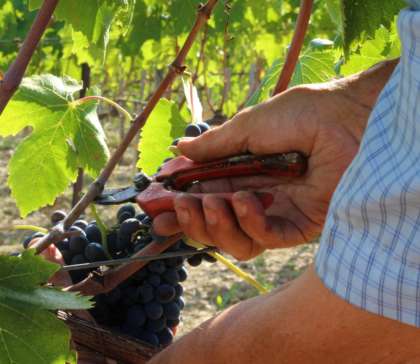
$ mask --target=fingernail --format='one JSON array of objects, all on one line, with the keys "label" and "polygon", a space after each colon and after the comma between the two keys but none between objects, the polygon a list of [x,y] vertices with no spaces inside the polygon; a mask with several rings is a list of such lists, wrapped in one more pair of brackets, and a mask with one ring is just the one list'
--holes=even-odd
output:
[{"label": "fingernail", "polygon": [[236,197],[234,201],[234,205],[235,209],[236,212],[239,217],[243,217],[247,215],[248,211],[247,205],[237,197]]},{"label": "fingernail", "polygon": [[177,208],[177,211],[176,209],[178,219],[181,224],[188,224],[190,220],[190,214],[188,210],[184,208]]},{"label": "fingernail", "polygon": [[205,207],[205,215],[206,221],[207,221],[209,225],[216,225],[218,222],[218,218],[216,213],[215,210],[211,209],[212,208]]}]

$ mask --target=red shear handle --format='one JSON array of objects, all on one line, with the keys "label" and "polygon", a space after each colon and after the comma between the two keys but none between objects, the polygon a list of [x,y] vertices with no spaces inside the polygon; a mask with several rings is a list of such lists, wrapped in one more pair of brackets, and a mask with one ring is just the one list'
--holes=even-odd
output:
[{"label": "red shear handle", "polygon": [[197,163],[183,156],[174,159],[164,164],[161,171],[156,175],[156,181],[161,182],[167,182],[174,190],[181,190],[196,181],[202,181],[228,177],[237,177],[257,175],[263,174],[276,177],[284,177],[295,178],[304,174],[307,167],[307,159],[299,153],[293,152],[292,153],[261,156],[257,156],[249,154],[206,163]]},{"label": "red shear handle", "polygon": [[[153,183],[145,190],[136,196],[136,201],[143,211],[153,218],[161,213],[174,211],[174,201],[176,196],[179,192],[168,190],[160,183]],[[255,193],[262,203],[265,209],[271,206],[274,200],[273,194],[262,192]],[[214,195],[225,199],[228,203],[232,204],[232,199],[233,193],[215,193]],[[193,196],[202,199],[205,194],[190,194]]]}]

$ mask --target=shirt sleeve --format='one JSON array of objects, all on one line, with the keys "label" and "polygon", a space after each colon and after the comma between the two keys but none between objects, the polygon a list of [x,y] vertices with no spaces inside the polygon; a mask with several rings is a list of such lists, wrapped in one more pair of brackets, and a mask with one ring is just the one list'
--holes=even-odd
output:
[{"label": "shirt sleeve", "polygon": [[408,324],[420,327],[420,12],[407,9],[400,13],[398,25],[402,46],[402,52],[400,62],[380,96],[369,120],[358,154],[338,185],[332,200],[321,239],[320,248],[316,258],[316,271],[327,287],[342,298],[361,309]]}]

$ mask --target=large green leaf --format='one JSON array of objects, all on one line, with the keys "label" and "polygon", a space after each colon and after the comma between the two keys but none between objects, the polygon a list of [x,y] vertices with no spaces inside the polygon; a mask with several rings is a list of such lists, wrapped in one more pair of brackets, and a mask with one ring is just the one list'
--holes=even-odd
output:
[{"label": "large green leaf", "polygon": [[26,364],[30,363],[49,364],[56,364],[68,362],[73,362],[70,347],[70,334],[68,328],[56,318],[54,313],[48,310],[67,309],[87,309],[92,307],[88,297],[80,297],[73,293],[66,293],[50,288],[42,288],[42,284],[46,282],[50,276],[58,270],[60,266],[48,262],[41,257],[35,256],[34,251],[25,251],[21,257],[0,256],[0,363],[9,364]]},{"label": "large green leaf", "polygon": [[174,139],[181,137],[187,124],[181,116],[175,103],[165,99],[161,99],[150,116],[148,121],[142,131],[139,146],[140,158],[138,163],[138,167],[148,174],[153,174],[162,163],[164,159],[170,157],[171,153],[168,149]]},{"label": "large green leaf", "polygon": [[395,16],[407,3],[403,0],[369,0],[365,1],[355,0],[341,0],[343,9],[344,19],[344,46],[347,52],[354,41],[360,40],[367,36],[373,37],[377,29],[382,25],[388,28],[391,24]]},{"label": "large green leaf", "polygon": [[[90,42],[101,49],[105,49],[109,40],[109,31],[114,20],[121,20],[120,22],[126,29],[129,25],[132,17],[135,0],[78,0],[60,0],[56,10],[55,15],[58,20],[63,20],[71,24],[75,31],[79,31],[83,33]],[[39,8],[42,4],[44,0],[29,0],[29,6],[31,10]]]},{"label": "large green leaf", "polygon": [[26,215],[42,206],[53,203],[56,197],[75,179],[78,167],[82,167],[92,176],[96,176],[106,162],[109,153],[105,141],[105,134],[99,122],[96,110],[97,102],[93,100],[80,104],[74,102],[74,95],[81,87],[75,81],[67,78],[63,79],[50,75],[43,75],[25,79],[17,92],[0,117],[0,136],[14,135],[27,126],[33,127],[33,132],[19,144],[9,164],[9,174],[8,183],[22,215]]},{"label": "large green leaf", "polygon": [[[318,83],[327,81],[335,76],[334,66],[335,64],[335,54],[334,50],[318,50],[309,48],[300,57],[290,84],[290,87],[302,84]],[[274,61],[272,65],[266,73],[259,87],[247,102],[245,106],[251,106],[261,102],[269,98],[272,91],[277,81],[285,61],[278,59]]]}]

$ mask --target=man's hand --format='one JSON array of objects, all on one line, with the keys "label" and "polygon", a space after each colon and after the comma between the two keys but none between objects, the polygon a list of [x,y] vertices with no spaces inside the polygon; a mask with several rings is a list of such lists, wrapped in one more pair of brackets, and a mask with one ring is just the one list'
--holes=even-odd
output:
[{"label": "man's hand", "polygon": [[[309,157],[307,173],[303,177],[291,180],[270,178],[262,176],[220,180],[203,183],[194,188],[206,194],[202,202],[186,193],[175,200],[176,213],[166,213],[157,217],[154,222],[155,233],[162,235],[171,235],[181,230],[193,239],[210,245],[214,244],[239,259],[250,259],[268,248],[287,247],[310,241],[320,234],[332,195],[342,175],[356,154],[372,106],[379,92],[393,67],[386,65],[386,70],[376,69],[352,78],[319,85],[306,86],[294,88],[256,107],[244,110],[222,126],[212,130],[197,138],[181,141],[178,146],[184,155],[196,161],[206,161],[249,152],[259,155],[298,151]],[[257,190],[269,191],[275,196],[274,204],[266,211],[252,192]],[[223,199],[212,196],[211,192],[236,192],[233,199],[233,211]],[[363,82],[369,84],[364,94],[359,92]],[[372,85],[376,85],[376,95]]]}]

